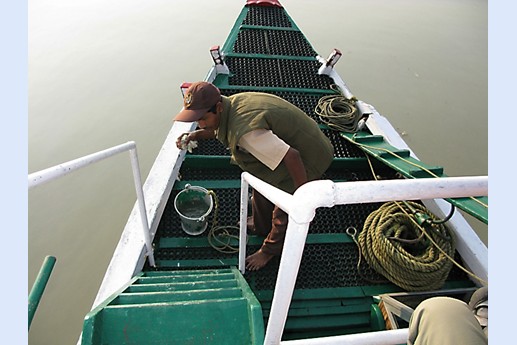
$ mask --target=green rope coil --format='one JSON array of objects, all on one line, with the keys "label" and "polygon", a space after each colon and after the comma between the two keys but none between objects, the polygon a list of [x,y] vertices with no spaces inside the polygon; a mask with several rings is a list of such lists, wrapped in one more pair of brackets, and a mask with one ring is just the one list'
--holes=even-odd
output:
[{"label": "green rope coil", "polygon": [[207,193],[212,196],[215,204],[214,211],[212,226],[208,234],[208,242],[213,248],[219,252],[229,254],[237,253],[239,250],[238,246],[233,246],[232,242],[239,242],[239,227],[233,226],[217,226],[218,220],[219,203],[217,196],[215,192],[211,190]]},{"label": "green rope coil", "polygon": [[426,208],[419,204],[412,202],[399,203],[395,202],[387,202],[367,217],[363,229],[356,240],[362,254],[372,268],[396,285],[408,291],[421,291],[438,289],[442,287],[454,263],[449,259],[455,255],[455,243],[454,238],[448,229],[442,224],[427,224],[425,229],[418,225],[409,213],[415,208],[418,212],[424,213],[433,219],[436,219]]},{"label": "green rope coil", "polygon": [[358,131],[358,123],[361,118],[361,114],[356,108],[354,104],[354,100],[350,100],[341,95],[328,95],[320,98],[315,108],[315,113],[321,118],[319,119],[330,128],[337,131],[344,132],[354,133]]}]

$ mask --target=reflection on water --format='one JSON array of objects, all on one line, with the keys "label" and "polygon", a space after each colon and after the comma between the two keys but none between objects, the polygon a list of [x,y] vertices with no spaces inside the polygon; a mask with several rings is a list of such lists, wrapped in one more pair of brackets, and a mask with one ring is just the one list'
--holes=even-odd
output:
[{"label": "reflection on water", "polygon": [[[182,107],[179,85],[183,82],[204,79],[211,62],[208,51],[212,45],[222,45],[244,2],[230,0],[174,1],[86,1],[43,0],[29,3],[29,173],[132,140],[137,143],[142,176],[146,176],[170,128],[172,116]],[[356,97],[374,105],[379,112],[390,119],[420,159],[430,164],[442,165],[449,176],[487,175],[487,1],[446,0],[442,1],[378,0],[318,1],[318,8],[309,0],[282,0],[283,4],[318,52],[325,57],[336,47],[344,54],[336,67]],[[70,344],[76,342],[82,327],[82,319],[89,310],[130,211],[136,199],[128,156],[123,154],[108,161],[102,162],[59,180],[29,191],[29,258],[28,277],[30,289],[46,254],[57,256],[57,263],[29,332],[30,344]],[[487,242],[487,227],[473,220],[483,241]]]}]

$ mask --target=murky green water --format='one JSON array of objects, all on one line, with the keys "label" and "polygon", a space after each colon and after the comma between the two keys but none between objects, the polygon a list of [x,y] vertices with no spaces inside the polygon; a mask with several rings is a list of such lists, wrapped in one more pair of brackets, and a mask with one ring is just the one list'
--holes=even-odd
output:
[{"label": "murky green water", "polygon": [[[214,45],[222,45],[245,1],[227,0],[178,1],[94,0],[85,1],[41,0],[29,2],[29,173],[132,140],[136,140],[143,179],[147,174],[171,126],[171,119],[182,106],[179,84],[204,79],[211,64],[209,48]],[[449,176],[484,175],[488,174],[488,103],[487,1],[473,0],[391,0],[364,0],[334,1],[282,0],[283,4],[318,52],[325,57],[336,47],[344,54],[336,68],[356,97],[375,106],[379,112],[389,118],[420,159],[430,164],[442,165]],[[76,342],[81,331],[83,317],[89,311],[107,266],[136,198],[128,156],[122,154],[109,161],[102,162],[59,180],[29,191],[28,278],[30,290],[45,255],[58,257],[54,271],[29,333],[29,344],[71,344]],[[483,241],[488,242],[487,227],[472,221]]]}]

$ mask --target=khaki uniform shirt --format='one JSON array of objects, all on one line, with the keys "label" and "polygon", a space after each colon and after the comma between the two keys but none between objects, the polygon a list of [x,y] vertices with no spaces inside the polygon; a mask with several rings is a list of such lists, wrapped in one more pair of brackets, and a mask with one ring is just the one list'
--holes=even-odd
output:
[{"label": "khaki uniform shirt", "polygon": [[289,145],[275,135],[271,130],[258,129],[247,133],[240,138],[238,145],[240,148],[245,150],[254,156],[270,169],[275,170],[285,156],[290,147]]}]

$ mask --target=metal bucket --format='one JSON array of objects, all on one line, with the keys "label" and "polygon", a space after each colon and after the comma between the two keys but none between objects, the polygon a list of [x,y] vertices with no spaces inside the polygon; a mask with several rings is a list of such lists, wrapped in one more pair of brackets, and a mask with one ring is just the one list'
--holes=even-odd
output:
[{"label": "metal bucket", "polygon": [[187,184],[183,190],[177,194],[174,200],[174,206],[176,211],[180,217],[181,222],[181,226],[184,232],[190,235],[198,235],[203,233],[207,227],[207,217],[213,209],[213,200],[208,191],[204,188]]}]

